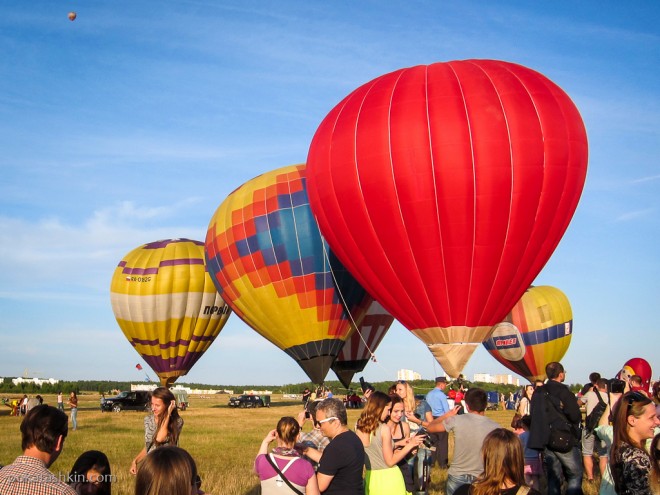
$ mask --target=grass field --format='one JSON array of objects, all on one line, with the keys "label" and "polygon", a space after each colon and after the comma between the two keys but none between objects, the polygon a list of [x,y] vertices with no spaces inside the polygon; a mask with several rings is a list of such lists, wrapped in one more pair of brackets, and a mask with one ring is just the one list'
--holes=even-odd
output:
[{"label": "grass field", "polygon": [[[251,409],[235,409],[227,407],[228,395],[213,395],[207,399],[191,396],[189,409],[180,413],[185,422],[179,445],[190,452],[196,460],[203,482],[202,489],[212,495],[255,495],[260,493],[259,482],[252,469],[254,458],[263,438],[282,416],[296,416],[301,409],[300,402],[285,401],[279,396],[273,396],[271,408]],[[130,462],[143,446],[143,424],[144,412],[125,411],[118,413],[99,412],[99,394],[81,394],[79,398],[78,431],[69,431],[63,453],[50,470],[58,475],[66,476],[77,457],[84,451],[94,449],[104,451],[110,460],[115,481],[113,485],[113,495],[129,495],[133,493],[134,478],[129,473]],[[8,416],[9,407],[0,411],[0,465],[10,464],[21,452],[21,440],[19,428],[21,418]],[[444,494],[446,472],[434,468],[430,494]],[[487,411],[488,416],[505,427],[509,425],[513,411]],[[354,425],[361,410],[349,410],[349,425]],[[594,486],[584,483],[585,495],[595,495],[597,491]],[[56,405],[55,396],[44,396],[46,404]],[[450,436],[450,450],[453,441]]]}]

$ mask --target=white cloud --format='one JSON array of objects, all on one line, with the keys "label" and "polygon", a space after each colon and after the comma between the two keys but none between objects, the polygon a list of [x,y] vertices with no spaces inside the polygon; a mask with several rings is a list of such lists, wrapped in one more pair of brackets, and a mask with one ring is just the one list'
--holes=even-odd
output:
[{"label": "white cloud", "polygon": [[203,233],[197,228],[186,226],[166,226],[167,219],[176,212],[198,204],[199,198],[191,197],[166,206],[140,206],[132,202],[125,201],[93,212],[79,224],[66,223],[57,217],[43,218],[34,221],[0,216],[0,269],[3,273],[3,279],[0,285],[0,295],[13,299],[18,298],[32,290],[42,293],[43,297],[50,299],[77,297],[60,287],[61,282],[71,286],[105,288],[116,264],[126,253],[144,243],[162,239],[184,237],[202,240]]},{"label": "white cloud", "polygon": [[641,218],[647,217],[653,214],[657,210],[654,208],[646,208],[648,209],[637,210],[624,213],[616,217],[614,221],[617,222],[625,222],[635,220]]},{"label": "white cloud", "polygon": [[659,180],[660,180],[660,174],[656,175],[654,175],[640,178],[632,181],[632,184],[636,184],[649,182],[653,182]]}]

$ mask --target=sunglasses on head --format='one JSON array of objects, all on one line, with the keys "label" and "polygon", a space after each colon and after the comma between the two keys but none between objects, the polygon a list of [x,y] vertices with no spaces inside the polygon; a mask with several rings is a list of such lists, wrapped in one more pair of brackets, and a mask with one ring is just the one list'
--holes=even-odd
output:
[{"label": "sunglasses on head", "polygon": [[638,391],[633,391],[635,392],[629,392],[626,396],[627,401],[629,406],[634,402],[646,401],[649,400],[647,396],[642,393]]}]

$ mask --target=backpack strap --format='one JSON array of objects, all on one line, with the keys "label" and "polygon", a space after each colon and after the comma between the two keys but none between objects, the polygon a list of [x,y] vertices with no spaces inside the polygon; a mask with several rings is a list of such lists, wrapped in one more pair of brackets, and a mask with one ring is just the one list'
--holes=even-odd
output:
[{"label": "backpack strap", "polygon": [[300,491],[284,476],[284,472],[298,459],[297,457],[290,460],[283,470],[279,469],[272,453],[265,456],[267,460],[282,479],[296,495],[305,495]]},{"label": "backpack strap", "polygon": [[[572,425],[562,410],[556,405],[554,401],[554,397],[543,387],[543,392],[545,396],[546,402],[550,404],[555,413],[555,418],[564,421],[568,425]],[[550,421],[551,423],[555,421]]]}]

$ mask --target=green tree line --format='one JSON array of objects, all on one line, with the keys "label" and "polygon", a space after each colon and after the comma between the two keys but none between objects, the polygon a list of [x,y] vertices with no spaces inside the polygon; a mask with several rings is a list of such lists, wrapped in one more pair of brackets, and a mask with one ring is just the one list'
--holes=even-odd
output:
[{"label": "green tree line", "polygon": [[[67,394],[74,390],[77,394],[88,392],[96,392],[108,395],[117,390],[130,390],[131,384],[136,382],[122,381],[94,380],[60,381],[55,384],[45,383],[41,386],[31,383],[21,383],[15,386],[8,377],[0,385],[0,394],[26,394],[31,395],[42,394],[56,394],[60,392]],[[181,383],[180,385],[194,389],[215,390],[219,392],[223,390],[233,390],[237,395],[245,390],[269,390],[277,394],[300,394],[306,387],[313,391],[318,387],[310,381],[296,384],[274,385],[212,385],[197,383]],[[495,384],[462,380],[461,384],[466,388],[475,387],[506,394],[518,391],[526,382],[520,386],[504,384]],[[348,390],[338,381],[327,381],[323,385],[337,395],[345,395],[351,390],[361,394],[359,382],[353,382]],[[409,382],[416,394],[424,395],[435,386],[434,380],[417,380]],[[387,389],[397,381],[385,381],[381,382],[371,382],[375,389],[387,393]],[[450,383],[447,391],[452,388],[457,389],[460,383],[455,380]],[[576,393],[582,386],[578,384],[570,385],[570,390]]]}]

